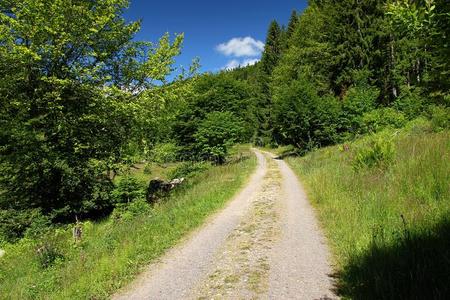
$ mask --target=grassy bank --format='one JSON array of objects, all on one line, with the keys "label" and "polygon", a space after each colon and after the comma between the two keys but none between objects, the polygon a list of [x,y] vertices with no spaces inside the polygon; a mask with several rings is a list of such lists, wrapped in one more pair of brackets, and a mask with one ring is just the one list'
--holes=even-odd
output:
[{"label": "grassy bank", "polygon": [[[150,262],[176,243],[189,232],[203,223],[207,216],[221,208],[243,185],[256,166],[256,159],[252,154],[250,159],[236,161],[225,166],[213,167],[191,179],[186,185],[160,204],[150,207],[138,202],[123,213],[114,215],[107,220],[99,223],[83,222],[83,239],[79,244],[72,240],[71,226],[54,230],[43,239],[31,240],[24,239],[13,245],[6,245],[6,254],[0,261],[0,299],[103,299],[128,282]],[[46,260],[52,263],[46,265]]]},{"label": "grassy bank", "polygon": [[427,124],[419,122],[399,131],[390,131],[362,139],[350,144],[321,149],[304,157],[291,157],[286,159],[305,184],[311,201],[316,208],[334,254],[337,275],[338,291],[341,297],[356,299],[448,299],[450,292],[448,281],[450,277],[450,131],[445,131],[438,133],[432,132]]}]

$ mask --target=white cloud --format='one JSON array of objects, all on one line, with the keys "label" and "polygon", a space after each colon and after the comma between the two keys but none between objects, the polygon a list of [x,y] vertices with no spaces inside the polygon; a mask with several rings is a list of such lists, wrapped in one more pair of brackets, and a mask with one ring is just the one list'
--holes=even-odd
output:
[{"label": "white cloud", "polygon": [[239,67],[243,67],[256,64],[260,59],[245,59],[241,61],[237,59],[233,59],[228,62],[226,66],[222,67],[224,68],[222,69],[229,70],[235,69]]},{"label": "white cloud", "polygon": [[234,69],[240,66],[240,64],[238,60],[234,59],[230,61],[229,61],[226,66],[225,65],[223,69],[230,70]]},{"label": "white cloud", "polygon": [[243,61],[242,66],[248,66],[253,65],[260,61],[260,59],[247,59]]},{"label": "white cloud", "polygon": [[251,37],[245,37],[243,38],[234,38],[229,41],[225,43],[219,44],[216,48],[216,50],[223,54],[227,56],[242,57],[255,57],[260,55],[264,49],[264,44],[262,41],[256,40]]}]

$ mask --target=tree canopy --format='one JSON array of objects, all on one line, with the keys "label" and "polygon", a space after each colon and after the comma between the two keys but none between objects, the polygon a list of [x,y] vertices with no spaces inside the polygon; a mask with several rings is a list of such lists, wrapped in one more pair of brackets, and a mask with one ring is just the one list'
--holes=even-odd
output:
[{"label": "tree canopy", "polygon": [[0,90],[1,111],[0,156],[2,196],[0,200],[0,206],[5,209],[38,208],[56,218],[106,209],[110,206],[109,195],[112,185],[107,173],[123,161],[130,143],[141,137],[140,132],[152,129],[139,126],[145,121],[139,116],[152,117],[149,102],[156,101],[150,91],[157,89],[156,82],[163,82],[172,69],[173,57],[179,54],[183,36],[176,36],[172,42],[167,34],[157,44],[134,41],[133,37],[139,31],[140,22],[127,23],[122,15],[129,1],[119,0],[80,1],[60,0],[25,0],[21,1],[2,1],[0,5]]},{"label": "tree canopy", "polygon": [[240,142],[250,142],[259,146],[294,145],[300,153],[352,139],[388,126],[397,127],[421,115],[435,118],[437,124],[447,124],[450,96],[449,66],[450,4],[448,0],[379,0],[355,1],[311,0],[303,13],[293,11],[286,27],[273,20],[268,27],[265,47],[260,61],[252,66],[197,75],[198,61],[173,79],[175,57],[180,54],[183,35],[163,35],[158,42],[138,41],[136,35],[140,29],[140,22],[127,22],[123,15],[129,4],[127,0],[0,0],[0,183],[0,221],[12,215],[5,224],[13,236],[19,236],[30,221],[43,216],[54,222],[69,222],[76,217],[101,217],[107,215],[117,203],[127,202],[136,184],[125,180],[121,189],[125,194],[115,192],[114,176],[137,163],[149,160],[156,151],[171,152],[167,157],[189,161],[208,160],[218,164],[225,164],[230,145]]}]

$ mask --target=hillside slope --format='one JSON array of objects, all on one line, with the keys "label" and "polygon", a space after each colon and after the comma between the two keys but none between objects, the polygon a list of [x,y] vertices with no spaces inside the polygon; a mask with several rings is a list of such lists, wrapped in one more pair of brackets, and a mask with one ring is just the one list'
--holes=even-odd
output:
[{"label": "hillside slope", "polygon": [[448,280],[450,273],[450,131],[434,132],[426,121],[415,121],[403,130],[390,130],[370,136],[349,144],[322,149],[301,158],[287,158],[288,162],[306,184],[309,196],[319,214],[320,219],[334,252],[339,294],[344,297],[356,299],[443,299],[450,295]]}]

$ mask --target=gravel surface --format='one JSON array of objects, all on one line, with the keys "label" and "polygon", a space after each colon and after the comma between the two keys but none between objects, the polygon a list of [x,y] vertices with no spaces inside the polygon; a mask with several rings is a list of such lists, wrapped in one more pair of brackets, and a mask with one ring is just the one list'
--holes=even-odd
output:
[{"label": "gravel surface", "polygon": [[147,270],[133,283],[112,299],[330,299],[337,298],[331,291],[333,285],[329,275],[332,271],[328,262],[329,252],[313,211],[297,178],[287,164],[281,160],[275,160],[269,152],[264,154],[255,150],[258,160],[258,167],[248,184],[223,210],[209,219],[203,227],[197,230],[176,247],[169,251],[157,262],[150,265]]},{"label": "gravel surface", "polygon": [[268,172],[263,181],[263,187],[260,192],[253,195],[252,205],[237,227],[230,235],[223,246],[218,251],[207,280],[203,281],[188,298],[193,299],[259,299],[268,293],[268,279],[270,267],[269,258],[274,242],[279,237],[280,225],[278,211],[275,207],[278,202],[281,189],[281,176],[275,162],[269,160],[268,167]]},{"label": "gravel surface", "polygon": [[282,225],[280,241],[275,246],[271,260],[271,270],[269,280],[269,299],[332,299],[337,297],[332,293],[333,283],[330,277],[332,270],[329,263],[330,256],[325,239],[321,232],[313,210],[299,181],[294,173],[283,160],[277,160],[283,179],[283,190],[281,218]]},{"label": "gravel surface", "polygon": [[229,235],[238,225],[242,217],[250,207],[254,194],[259,192],[262,187],[263,179],[267,172],[266,161],[261,153],[256,152],[258,163],[257,169],[247,185],[221,212],[211,217],[204,226],[189,236],[180,245],[167,252],[159,262],[151,264],[145,272],[139,276],[135,282],[112,298],[115,299],[186,299],[191,290],[203,280],[207,279],[207,275],[218,248],[222,246]]}]

